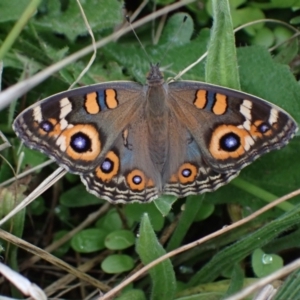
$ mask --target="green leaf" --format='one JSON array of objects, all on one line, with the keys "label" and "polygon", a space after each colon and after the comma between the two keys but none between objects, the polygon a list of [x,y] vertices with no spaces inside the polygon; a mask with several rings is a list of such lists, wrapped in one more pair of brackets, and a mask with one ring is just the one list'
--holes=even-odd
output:
[{"label": "green leaf", "polygon": [[296,25],[300,24],[300,16],[297,16],[295,17],[290,20],[290,24],[292,25]]},{"label": "green leaf", "polygon": [[116,209],[110,209],[105,215],[96,222],[95,226],[98,228],[104,229],[105,231],[109,233],[123,228],[123,224],[120,216]]},{"label": "green leaf", "polygon": [[[159,42],[159,44],[166,44],[167,46],[171,45],[173,47],[183,45],[189,43],[194,30],[194,26],[192,18],[187,14],[185,13],[177,13],[175,14],[169,18]],[[185,20],[184,24],[183,22],[184,18]]]},{"label": "green leaf", "polygon": [[[170,260],[168,259],[148,270],[152,281],[152,292],[151,299],[155,300],[156,299],[173,300],[175,295],[176,287],[176,283],[175,274]],[[158,258],[166,253],[162,246],[159,243],[152,228],[148,215],[144,213],[141,223],[139,233],[139,237],[137,241],[136,248],[142,262],[145,265],[149,263]]]},{"label": "green leaf", "polygon": [[24,158],[22,161],[21,168],[23,168],[28,165],[32,167],[36,166],[46,161],[47,159],[47,157],[42,153],[38,151],[30,149],[26,147],[22,147],[22,152],[24,152]]},{"label": "green leaf", "polygon": [[281,286],[277,292],[274,296],[273,300],[292,299],[299,299],[300,287],[300,268],[289,275],[283,282]]},{"label": "green leaf", "polygon": [[230,284],[226,293],[223,297],[223,299],[225,299],[229,296],[241,290],[243,286],[244,280],[244,274],[243,270],[239,264],[235,264],[233,269],[232,271]]},{"label": "green leaf", "polygon": [[126,291],[120,296],[115,298],[115,300],[146,300],[145,292],[139,289],[132,289],[127,291]]},{"label": "green leaf", "polygon": [[103,203],[104,200],[102,200],[93,195],[88,192],[87,191],[84,185],[80,183],[74,187],[61,194],[60,199],[60,203],[65,206],[68,207],[81,207],[90,205],[99,204]]},{"label": "green leaf", "polygon": [[118,230],[112,232],[106,236],[105,241],[105,245],[108,249],[115,250],[122,250],[128,248],[133,245],[134,245],[135,241],[135,237],[133,233],[131,231],[127,230]]},{"label": "green leaf", "polygon": [[17,21],[31,1],[29,0],[21,0],[23,1],[15,0],[3,0],[5,1],[0,1],[0,23],[10,21]]},{"label": "green leaf", "polygon": [[27,213],[37,216],[42,215],[45,211],[46,210],[45,201],[43,197],[40,196],[37,198],[32,202],[31,202],[29,206],[27,206]]},{"label": "green leaf", "polygon": [[[49,13],[38,21],[35,21],[35,24],[45,28],[51,28],[54,32],[65,35],[70,41],[74,42],[77,37],[88,34],[87,28],[83,20],[80,10],[76,1],[69,1],[66,9],[62,9],[60,1],[56,0],[51,0],[48,9]],[[100,30],[114,26],[122,22],[122,3],[116,0],[90,0],[88,1],[82,1],[81,4],[93,33]]]},{"label": "green leaf", "polygon": [[149,216],[153,225],[154,230],[157,231],[161,230],[164,224],[164,218],[153,202],[152,203],[148,203],[142,205],[138,203],[129,204],[125,206],[125,212],[127,219],[128,217],[130,221],[140,222],[141,219],[144,213],[147,213]]},{"label": "green leaf", "polygon": [[[56,257],[61,257],[66,254],[69,250],[70,249],[71,241],[69,240],[66,242],[58,248],[53,251],[53,255],[58,256]],[[68,234],[68,231],[66,230],[61,230],[57,232],[56,232],[53,237],[53,242],[57,241],[58,240],[67,234]]]},{"label": "green leaf", "polygon": [[203,202],[201,205],[200,210],[199,210],[197,215],[195,219],[195,221],[201,221],[205,220],[212,215],[215,210],[215,205],[211,204],[212,203]]},{"label": "green leaf", "polygon": [[70,219],[70,209],[67,207],[63,205],[58,205],[55,207],[55,211],[54,211],[57,218],[63,222],[68,222]]},{"label": "green leaf", "polygon": [[89,253],[101,250],[105,248],[105,244],[104,243],[107,232],[101,229],[93,228],[89,229],[83,230],[74,235],[71,240],[71,245],[74,250],[80,253]]},{"label": "green leaf", "polygon": [[272,30],[266,27],[264,27],[259,30],[258,30],[251,41],[253,45],[259,45],[264,47],[267,48],[271,47],[274,43],[275,42],[275,38],[274,34]]},{"label": "green leaf", "polygon": [[271,0],[271,1],[277,9],[278,8],[289,8],[293,6],[300,6],[300,1],[298,0],[283,0],[285,1],[279,0]]},{"label": "green leaf", "polygon": [[206,66],[206,77],[205,75],[206,82],[240,90],[240,84],[239,80],[238,67],[236,57],[236,53],[235,42],[228,0],[213,0],[213,17],[214,21],[211,33],[211,39],[209,45]]},{"label": "green leaf", "polygon": [[[201,270],[197,272],[189,282],[189,286],[192,286],[196,284],[212,281],[220,275],[223,270],[230,267],[234,263],[238,263],[253,251],[258,248],[262,247],[274,239],[283,232],[298,222],[299,220],[300,205],[296,205],[294,210],[289,211],[275,220],[268,223],[264,226],[254,232],[249,234],[235,243],[227,247],[215,254],[212,258]],[[235,260],[232,260],[233,256]]]},{"label": "green leaf", "polygon": [[115,254],[107,257],[102,261],[101,266],[102,270],[107,273],[110,274],[117,274],[125,272],[130,270],[134,268],[134,263],[133,258],[127,255],[119,254]]},{"label": "green leaf", "polygon": [[[263,19],[266,17],[265,16],[262,10],[254,7],[247,7],[239,9],[233,11],[232,16],[234,28],[254,21]],[[245,27],[243,30],[247,32],[250,35],[255,35],[257,31],[264,27],[264,23],[259,23],[249,26]]]},{"label": "green leaf", "polygon": [[155,200],[154,203],[157,208],[161,213],[164,217],[169,214],[170,211],[174,202],[177,200],[177,197],[170,195],[162,195],[162,196]]},{"label": "green leaf", "polygon": [[286,43],[286,46],[279,49],[279,53],[276,54],[274,58],[274,61],[282,64],[290,64],[296,57],[298,53],[299,45],[298,39],[293,39]]},{"label": "green leaf", "polygon": [[168,244],[167,249],[168,252],[180,246],[180,245],[182,241],[186,235],[191,225],[193,224],[194,220],[199,212],[202,208],[202,204],[203,196],[196,195],[198,196],[191,196],[187,197],[187,202],[186,200],[185,206],[179,220],[176,228],[172,235],[172,236]]},{"label": "green leaf", "polygon": [[267,276],[283,267],[283,260],[280,256],[273,254],[268,254],[264,253],[261,249],[256,249],[252,254],[252,258],[251,258],[253,270],[257,277],[261,278]]}]

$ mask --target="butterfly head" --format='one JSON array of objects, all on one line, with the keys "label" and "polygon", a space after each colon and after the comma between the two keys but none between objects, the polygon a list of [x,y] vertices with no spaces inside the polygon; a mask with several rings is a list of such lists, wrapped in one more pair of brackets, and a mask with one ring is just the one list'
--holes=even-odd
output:
[{"label": "butterfly head", "polygon": [[157,64],[150,64],[150,70],[147,76],[147,83],[150,85],[160,85],[164,82],[164,78],[162,72],[160,71],[160,67],[158,62]]}]

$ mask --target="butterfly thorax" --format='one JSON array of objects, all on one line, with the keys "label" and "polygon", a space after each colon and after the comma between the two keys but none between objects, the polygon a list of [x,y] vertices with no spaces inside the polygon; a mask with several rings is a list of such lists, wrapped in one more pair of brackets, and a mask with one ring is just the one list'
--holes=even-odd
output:
[{"label": "butterfly thorax", "polygon": [[145,115],[149,134],[148,135],[148,142],[150,150],[151,159],[158,169],[160,171],[162,171],[165,164],[167,158],[168,148],[168,123],[169,111],[167,103],[167,92],[162,73],[160,72],[158,64],[156,65],[151,65],[151,69],[147,77],[146,96]]}]

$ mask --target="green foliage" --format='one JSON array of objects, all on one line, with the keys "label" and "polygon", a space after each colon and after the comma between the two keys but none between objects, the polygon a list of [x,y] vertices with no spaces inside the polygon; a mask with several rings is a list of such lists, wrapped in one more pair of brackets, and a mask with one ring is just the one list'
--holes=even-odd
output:
[{"label": "green foliage", "polygon": [[[265,16],[296,24],[300,23],[296,8],[300,6],[300,0],[273,0],[267,1],[229,0],[229,10],[214,7],[215,19],[212,23],[212,0],[202,1],[204,8],[199,10],[199,2],[192,3],[168,17],[157,45],[153,45],[151,38],[152,23],[146,24],[136,30],[152,62],[160,62],[166,79],[174,76],[209,50],[208,58],[183,75],[182,79],[199,80],[234,87],[263,98],[287,110],[300,124],[299,77],[299,42],[295,39],[283,44],[270,53],[266,47],[277,45],[294,34],[292,30],[276,23],[259,23],[240,30],[235,36],[235,50],[232,29]],[[111,206],[95,221],[79,231],[61,247],[55,250],[55,255],[75,266],[74,257],[76,251],[76,263],[85,262],[103,253],[102,260],[89,273],[99,280],[104,280],[113,286],[128,276],[128,272],[138,267],[140,262],[147,264],[165,253],[204,236],[231,223],[225,205],[238,204],[241,218],[259,209],[267,202],[299,188],[300,177],[299,136],[283,149],[266,155],[243,170],[238,180],[221,188],[214,192],[178,200],[171,196],[163,196],[153,203]],[[140,278],[120,294],[117,299],[219,299],[230,295],[272,271],[278,269],[286,260],[286,253],[297,255],[300,235],[299,220],[299,196],[265,213],[252,222],[180,254],[150,270],[148,276]],[[19,34],[13,37],[13,43],[4,56],[3,89],[25,79],[92,43],[76,1],[49,0],[42,3]],[[68,175],[30,206],[28,218],[23,211],[4,228],[20,238],[24,227],[24,239],[41,247],[47,247],[46,242],[58,240],[80,225],[83,220],[106,202],[88,193],[76,175]],[[95,61],[83,78],[79,81],[78,86],[113,80],[132,80],[145,83],[145,75],[149,69],[149,61],[133,34],[130,33],[98,49]],[[19,112],[38,100],[67,89],[86,66],[89,59],[89,54],[64,68],[33,89],[7,110],[0,111],[0,128],[14,146],[1,153],[15,168],[19,159],[18,148],[20,144],[11,129],[12,118]],[[80,1],[97,41],[115,31],[122,21],[122,2],[117,0]],[[56,167],[52,164],[31,176],[25,190],[24,186],[19,184],[8,189],[1,190],[1,211],[3,216],[40,183]],[[5,1],[0,2],[0,40],[4,42],[10,34],[15,22],[19,20],[30,1]],[[294,273],[285,280],[275,299],[292,299],[298,293],[299,273]],[[3,255],[13,267],[31,260],[26,251],[18,253],[14,247],[5,241]],[[21,171],[46,161],[47,156],[23,147],[24,157],[20,165]],[[53,274],[40,275],[37,267],[24,272],[38,285],[54,283]],[[0,169],[0,178],[2,182],[14,175],[3,160]],[[266,265],[261,258],[266,252],[274,263]],[[74,294],[68,293],[64,299],[78,299],[79,289]],[[159,8],[175,1],[162,0],[156,2]],[[151,13],[152,3],[143,10],[143,14]]]},{"label": "green foliage", "polygon": [[105,237],[107,236],[107,232],[102,229],[92,228],[88,229],[86,229],[81,231],[73,236],[71,240],[71,245],[74,250],[80,253],[89,253],[101,250],[105,248]]},{"label": "green foliage", "polygon": [[112,232],[106,236],[105,241],[105,245],[108,249],[115,250],[122,250],[134,245],[135,241],[135,237],[133,233],[131,231],[122,229],[124,230],[117,230]]},{"label": "green foliage", "polygon": [[134,262],[131,256],[119,254],[113,254],[115,255],[110,255],[105,258],[102,262],[101,264],[101,268],[105,273],[110,274],[116,274],[128,271],[134,268]]},{"label": "green foliage", "polygon": [[253,270],[256,276],[260,278],[260,277],[264,277],[267,276],[283,267],[283,260],[280,256],[273,254],[268,254],[264,253],[261,249],[256,249],[252,254],[252,264]]},{"label": "green foliage", "polygon": [[[161,299],[170,300],[174,299],[175,289],[176,291],[176,285],[175,274],[170,260],[168,259],[148,270],[152,281],[152,292],[151,299]],[[145,265],[151,262],[166,253],[165,251],[159,243],[152,228],[150,220],[147,214],[142,217],[139,233],[139,237],[137,241],[137,247],[136,249],[142,262]]]}]

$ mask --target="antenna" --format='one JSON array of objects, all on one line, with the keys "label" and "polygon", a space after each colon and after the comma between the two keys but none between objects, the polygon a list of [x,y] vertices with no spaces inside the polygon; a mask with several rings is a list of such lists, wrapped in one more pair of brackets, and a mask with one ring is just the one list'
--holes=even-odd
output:
[{"label": "antenna", "polygon": [[[151,65],[151,61],[150,57],[147,52],[144,46],[138,36],[135,30],[132,26],[130,19],[130,18],[127,14],[126,18],[127,22],[128,22],[131,29],[139,43],[144,52],[148,59]],[[167,46],[167,48],[165,52],[163,57],[162,57],[161,61],[163,61],[166,56],[172,45],[173,42],[174,44],[174,39],[171,39]],[[178,36],[180,32],[181,31],[183,26],[187,19],[187,15],[186,14],[183,18],[181,26],[179,27],[176,35]],[[159,65],[161,65],[160,62]]]},{"label": "antenna", "polygon": [[136,33],[135,29],[133,28],[130,20],[130,18],[127,14],[126,19],[129,24],[131,29],[139,43],[144,52],[147,57],[149,62],[151,63],[151,60],[144,46],[140,40],[137,34]]},{"label": "antenna", "polygon": [[[164,55],[161,60],[162,62],[163,60],[166,56],[172,45],[172,42],[174,42],[174,38],[173,40],[172,38],[167,46],[167,48]],[[177,33],[176,35],[178,36],[183,27],[183,26],[187,19],[187,15],[186,14],[183,18],[181,25],[178,29]]]}]

